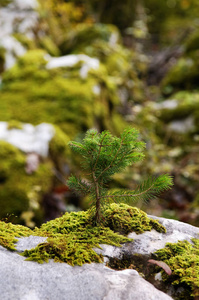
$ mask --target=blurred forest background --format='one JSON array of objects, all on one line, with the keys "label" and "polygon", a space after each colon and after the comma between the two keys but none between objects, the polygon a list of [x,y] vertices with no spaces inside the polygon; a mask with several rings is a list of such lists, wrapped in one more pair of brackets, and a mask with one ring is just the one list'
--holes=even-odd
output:
[{"label": "blurred forest background", "polygon": [[0,219],[33,227],[58,216],[67,211],[87,209],[89,205],[89,199],[77,197],[64,184],[71,172],[79,174],[81,162],[78,157],[71,153],[67,145],[69,140],[80,140],[87,129],[95,127],[100,131],[107,129],[117,136],[128,125],[139,129],[141,138],[146,144],[145,161],[131,167],[114,177],[109,188],[133,188],[148,175],[171,174],[174,179],[174,187],[146,205],[142,203],[134,203],[150,214],[177,219],[198,226],[199,222],[199,2],[195,0],[122,0],[88,0],[84,1],[78,0],[69,1],[59,0],[0,0]]}]

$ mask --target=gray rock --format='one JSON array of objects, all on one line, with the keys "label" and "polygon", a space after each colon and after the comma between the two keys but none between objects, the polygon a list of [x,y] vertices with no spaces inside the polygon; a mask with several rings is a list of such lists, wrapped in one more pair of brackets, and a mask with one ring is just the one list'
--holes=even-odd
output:
[{"label": "gray rock", "polygon": [[116,258],[120,259],[127,255],[128,257],[135,254],[140,254],[144,255],[149,256],[153,253],[159,249],[164,248],[166,243],[176,243],[179,241],[188,240],[190,243],[192,238],[199,238],[199,228],[193,226],[185,223],[170,219],[160,218],[152,216],[148,216],[157,220],[167,229],[167,233],[160,233],[154,230],[144,232],[143,234],[130,233],[127,237],[134,239],[134,243],[126,243],[120,248],[114,246],[108,245],[101,245],[102,250],[98,248],[94,250],[99,254],[102,254],[106,259],[107,262],[109,258]]},{"label": "gray rock", "polygon": [[4,68],[7,69],[11,68],[15,63],[17,57],[24,55],[27,49],[13,36],[14,33],[18,33],[26,35],[29,39],[33,39],[34,35],[33,30],[37,22],[39,16],[36,10],[38,6],[38,2],[35,0],[13,0],[10,4],[4,7],[1,7],[0,12],[0,42],[1,48],[5,49],[5,59]]},{"label": "gray rock", "polygon": [[24,252],[25,250],[29,250],[36,247],[39,243],[44,243],[47,239],[47,237],[31,236],[27,237],[19,238],[16,246],[16,250],[19,252]]},{"label": "gray rock", "polygon": [[[50,261],[49,263],[39,264],[35,262],[25,261],[23,257],[16,253],[0,249],[0,257],[1,261],[0,276],[1,280],[0,287],[1,299],[8,300],[52,300],[56,299],[63,300],[122,300],[147,299],[156,300],[160,299],[162,300],[173,299],[157,289],[154,286],[147,282],[134,270],[128,270],[118,271],[112,270],[102,264],[86,264],[81,267],[77,266],[73,267],[63,263],[57,263]],[[34,244],[38,237],[31,237],[31,244]]]},{"label": "gray rock", "polygon": [[49,144],[55,133],[55,131],[54,127],[50,124],[46,123],[42,123],[36,126],[34,126],[31,124],[21,124],[22,128],[21,129],[17,129],[15,128],[11,129],[7,128],[9,123],[5,122],[0,122],[0,140],[3,140],[11,144],[25,153],[35,153],[41,156],[46,157],[48,156]]},{"label": "gray rock", "polygon": [[[167,229],[167,233],[160,233],[154,230],[145,232],[141,234],[131,233],[127,236],[135,240],[131,243],[126,243],[120,248],[109,245],[100,245],[102,249],[96,248],[95,250],[98,254],[102,254],[106,263],[107,264],[115,268],[120,267],[122,261],[127,266],[132,264],[142,272],[148,279],[150,276],[150,268],[148,262],[154,252],[165,247],[166,243],[176,243],[179,241],[188,240],[186,241],[192,242],[192,238],[199,238],[199,228],[195,227],[191,225],[174,220],[150,216],[151,218],[156,219]],[[176,299],[183,291],[170,285],[166,286],[162,281],[160,272],[153,277],[150,278],[150,282],[155,286],[162,290],[166,291],[168,295],[172,295]]]},{"label": "gray rock", "polygon": [[[157,289],[150,283],[140,276],[136,270],[129,269],[118,271],[112,269],[102,264],[86,264],[81,267],[77,266],[73,267],[63,263],[57,263],[50,261],[49,263],[39,264],[35,262],[25,261],[25,258],[19,255],[22,251],[35,247],[38,243],[45,242],[46,238],[31,236],[27,238],[20,238],[17,244],[17,252],[11,252],[0,246],[0,259],[1,263],[0,274],[1,281],[0,286],[1,299],[8,300],[52,300],[57,299],[62,300],[99,300],[132,300],[136,299],[141,300],[161,300],[173,298]],[[126,256],[130,259],[136,254],[145,259],[145,266],[147,269],[147,261],[151,254],[158,249],[163,248],[167,242],[176,242],[179,240],[186,240],[191,241],[191,238],[198,237],[199,229],[193,226],[176,221],[162,218],[158,218],[160,222],[167,228],[167,234],[159,233],[154,230],[138,235],[134,233],[128,235],[134,239],[134,242],[124,244],[121,248],[108,245],[101,245],[102,249],[96,248],[96,252],[104,254],[105,262],[109,262],[112,258],[121,259]]]}]

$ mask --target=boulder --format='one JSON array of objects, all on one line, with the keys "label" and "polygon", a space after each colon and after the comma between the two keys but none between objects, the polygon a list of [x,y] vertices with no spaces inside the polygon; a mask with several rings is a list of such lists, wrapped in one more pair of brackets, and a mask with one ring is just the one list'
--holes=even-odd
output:
[{"label": "boulder", "polygon": [[17,39],[17,35],[24,35],[25,38],[28,39],[33,37],[33,29],[36,24],[38,18],[38,14],[36,10],[38,6],[37,0],[27,0],[23,1],[15,0],[10,0],[10,4],[0,9],[0,24],[1,28],[0,37],[0,48],[1,50],[0,57],[2,61],[1,71],[8,69],[13,66],[15,62],[17,57],[24,55],[26,51],[26,47],[19,41]]},{"label": "boulder", "polygon": [[[109,300],[116,299],[114,300],[155,299],[168,300],[172,298],[157,289],[151,284],[146,281],[134,270],[130,270],[115,271],[101,264],[86,264],[81,267],[77,266],[73,267],[63,263],[56,263],[52,261],[44,264],[39,264],[36,262],[25,261],[23,257],[14,252],[11,252],[0,246],[1,267],[0,271],[1,281],[1,297],[5,300],[13,299],[28,300],[49,300],[57,299],[62,300],[66,299],[71,300],[99,300],[104,299]],[[23,238],[32,246],[41,241],[37,237]],[[29,246],[24,247],[24,242],[19,242],[18,251],[23,250]]]},{"label": "boulder", "polygon": [[156,219],[166,228],[167,232],[165,233],[160,233],[153,229],[150,231],[146,231],[140,234],[136,234],[134,231],[127,236],[135,241],[131,243],[126,243],[120,248],[114,246],[108,245],[101,245],[102,249],[95,249],[97,253],[102,254],[108,260],[112,258],[117,258],[121,259],[125,256],[128,256],[129,258],[135,254],[140,254],[148,258],[151,254],[160,249],[164,248],[167,243],[176,243],[179,241],[188,240],[190,243],[193,238],[198,238],[199,228],[176,220],[169,219],[150,216],[151,218]]},{"label": "boulder", "polygon": [[[129,243],[126,243],[120,248],[109,245],[101,245],[102,249],[95,249],[97,253],[103,255],[107,265],[115,269],[134,268],[139,271],[139,273],[143,275],[146,280],[150,282],[155,286],[176,299],[196,299],[192,296],[196,296],[195,292],[197,284],[197,262],[194,261],[194,255],[197,261],[197,247],[199,228],[193,226],[185,223],[174,220],[150,216],[151,218],[158,219],[161,224],[167,229],[167,233],[162,233],[158,232],[153,229],[151,231],[147,231],[141,234],[137,234],[133,232],[128,235],[129,238],[133,238],[133,242]],[[150,259],[155,257],[155,261],[162,263],[161,259],[159,260],[158,250],[163,249],[172,249],[168,255],[163,253],[164,260],[169,261],[169,255],[173,257],[177,256],[181,270],[181,274],[173,270],[174,275],[169,277],[171,278],[163,281],[167,272],[164,265],[162,267],[162,272],[155,267],[150,263]],[[191,284],[186,285],[186,281],[193,271],[194,275],[191,279]],[[186,268],[189,270],[189,276],[182,275]],[[186,258],[192,256],[192,262],[188,262],[190,258]],[[189,247],[187,247],[188,243],[191,247],[191,252]],[[173,250],[179,248],[180,252]],[[185,253],[188,256],[184,258]],[[173,263],[174,263],[175,259],[174,257]],[[154,263],[154,259],[151,262]],[[194,243],[192,242],[196,239]]]},{"label": "boulder", "polygon": [[[198,238],[199,228],[174,220],[172,220],[150,216],[153,219],[158,219],[161,224],[167,229],[166,233],[157,232],[153,229],[140,234],[130,233],[127,237],[134,238],[132,242],[125,243],[122,247],[118,247],[107,245],[100,245],[102,249],[96,248],[95,251],[104,255],[104,263],[99,264],[95,263],[87,264],[73,267],[65,263],[59,263],[51,260],[47,263],[40,264],[32,261],[27,261],[19,254],[26,250],[36,247],[40,243],[45,243],[46,237],[31,236],[27,237],[19,238],[16,247],[16,251],[12,252],[0,246],[0,253],[1,267],[0,271],[1,283],[1,296],[3,300],[15,299],[26,300],[65,299],[70,300],[87,299],[91,300],[102,299],[109,300],[154,299],[159,300],[173,299],[179,291],[179,289],[174,289],[170,283],[170,289],[164,290],[164,286],[151,281],[147,278],[146,274],[152,272],[148,263],[148,259],[153,255],[156,250],[164,248],[166,243],[174,243],[185,240],[191,242],[193,238]],[[161,273],[156,272],[155,281],[162,281]],[[159,291],[160,287],[165,292]],[[158,286],[158,290],[154,285]],[[185,299],[193,299],[191,297]]]}]

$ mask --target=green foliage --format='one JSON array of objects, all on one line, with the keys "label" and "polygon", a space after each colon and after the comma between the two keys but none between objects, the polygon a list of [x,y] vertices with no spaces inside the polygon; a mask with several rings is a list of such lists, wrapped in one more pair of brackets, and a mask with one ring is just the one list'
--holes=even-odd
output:
[{"label": "green foliage", "polygon": [[121,201],[131,203],[139,199],[146,201],[149,199],[154,197],[161,192],[169,188],[172,184],[171,176],[166,175],[162,175],[157,178],[149,178],[133,191],[123,191],[109,192],[105,186],[114,174],[120,172],[128,166],[143,159],[144,156],[142,152],[145,145],[144,143],[138,140],[138,131],[134,128],[131,128],[124,130],[120,137],[112,136],[109,131],[104,131],[100,134],[95,130],[88,130],[82,143],[76,142],[70,142],[69,144],[72,149],[84,158],[82,165],[86,173],[86,181],[73,175],[69,178],[68,183],[69,187],[81,194],[90,195],[92,202],[92,206],[95,211],[95,215],[94,219],[97,224],[100,224],[102,219],[101,212],[101,208],[108,200]]}]

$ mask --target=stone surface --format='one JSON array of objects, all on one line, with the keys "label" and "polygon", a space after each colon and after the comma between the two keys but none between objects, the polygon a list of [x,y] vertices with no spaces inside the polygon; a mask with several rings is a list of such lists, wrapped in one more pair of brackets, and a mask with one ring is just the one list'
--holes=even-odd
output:
[{"label": "stone surface", "polygon": [[0,46],[6,51],[4,67],[7,69],[11,68],[14,64],[17,57],[24,55],[26,51],[25,47],[12,36],[14,33],[18,33],[23,34],[30,38],[34,37],[32,30],[36,23],[38,18],[38,14],[36,11],[38,4],[36,0],[27,0],[23,1],[17,0],[13,0],[9,5],[0,9],[0,25],[1,29],[0,34]]},{"label": "stone surface", "polygon": [[52,300],[56,299],[79,300],[99,300],[132,300],[136,299],[161,300],[173,298],[157,289],[150,283],[140,276],[136,270],[128,269],[117,271],[104,265],[114,258],[121,260],[126,257],[129,262],[134,255],[139,255],[143,260],[142,262],[147,269],[147,261],[153,252],[164,247],[167,242],[175,243],[179,240],[186,240],[190,241],[193,237],[197,238],[199,233],[199,228],[178,221],[161,218],[151,217],[157,219],[166,227],[167,233],[159,233],[154,230],[140,234],[130,233],[129,237],[133,238],[134,242],[126,243],[120,248],[108,245],[102,245],[102,250],[97,247],[96,252],[104,254],[104,264],[86,264],[81,267],[77,266],[73,267],[63,263],[57,263],[50,261],[49,263],[39,264],[37,262],[25,261],[25,258],[19,255],[23,250],[33,248],[39,243],[45,242],[46,238],[33,236],[23,238],[19,238],[16,246],[17,252],[11,252],[0,246],[0,259],[1,263],[0,274],[1,281],[0,288],[1,298],[5,300],[15,299],[24,300]]},{"label": "stone surface", "polygon": [[45,157],[47,157],[48,156],[49,144],[54,135],[55,131],[52,125],[51,124],[43,123],[36,126],[34,126],[31,124],[22,124],[22,129],[12,128],[14,129],[8,129],[8,123],[6,122],[0,122],[0,140],[3,140],[11,144],[26,153],[30,153],[33,152]]},{"label": "stone surface", "polygon": [[94,69],[95,70],[99,68],[99,61],[97,58],[93,58],[83,54],[74,55],[70,54],[72,55],[68,55],[59,57],[50,57],[49,55],[45,57],[49,62],[47,63],[46,68],[48,69],[64,67],[72,67],[76,65],[80,62],[82,63],[82,65],[80,69],[80,77],[84,79],[87,78],[88,72],[90,69]]},{"label": "stone surface", "polygon": [[[55,263],[51,261],[49,263],[39,264],[35,262],[25,261],[23,257],[17,254],[4,249],[0,247],[0,257],[1,263],[0,274],[1,282],[0,287],[1,299],[8,300],[12,299],[19,300],[52,300],[56,299],[63,300],[114,300],[146,300],[166,300],[171,298],[157,289],[147,282],[134,270],[128,270],[118,271],[112,270],[102,264],[87,264],[80,267],[78,266],[72,267],[64,263]],[[38,243],[37,237],[30,237],[34,240],[35,238]],[[24,248],[22,245],[18,248]]]},{"label": "stone surface", "polygon": [[[131,259],[136,257],[137,265],[142,264],[145,270],[149,269],[148,260],[152,253],[159,249],[163,248],[167,242],[175,243],[180,240],[187,240],[191,242],[191,238],[198,238],[199,228],[178,221],[150,216],[152,218],[157,219],[167,228],[167,233],[159,233],[154,230],[140,234],[130,233],[129,236],[135,241],[124,244],[121,248],[108,245],[101,245],[102,249],[97,248],[95,251],[104,255],[104,264],[87,264],[73,267],[65,263],[56,263],[51,260],[49,263],[40,264],[36,262],[27,261],[19,254],[26,249],[30,249],[34,247],[39,243],[45,242],[46,238],[34,236],[19,238],[16,247],[17,252],[12,252],[0,246],[0,259],[1,263],[0,274],[1,281],[0,286],[1,299],[8,300],[12,299],[21,300],[52,300],[57,299],[62,300],[102,300],[143,300],[160,300],[173,299],[168,295],[173,295],[176,292],[171,288],[167,290],[167,294],[159,290],[154,286],[157,282],[150,283],[145,280],[136,270],[132,269]],[[123,260],[124,258],[131,268],[118,271],[106,266],[108,265],[114,267],[114,263]],[[161,281],[161,274],[159,273],[155,275],[155,281]],[[135,259],[133,265],[137,266]],[[156,285],[161,289],[165,287]]]},{"label": "stone surface", "polygon": [[135,254],[141,254],[146,256],[150,256],[152,252],[153,253],[159,249],[164,248],[166,243],[176,243],[179,241],[188,240],[190,243],[192,238],[199,238],[199,228],[193,226],[185,223],[170,219],[160,218],[155,217],[150,215],[151,218],[156,219],[167,229],[167,233],[160,233],[154,230],[144,232],[141,234],[131,233],[127,236],[135,240],[133,243],[126,243],[120,248],[114,246],[108,245],[101,245],[102,249],[95,249],[97,253],[101,253],[102,255],[106,257],[106,261],[110,258],[121,258],[126,255],[129,257]]}]

